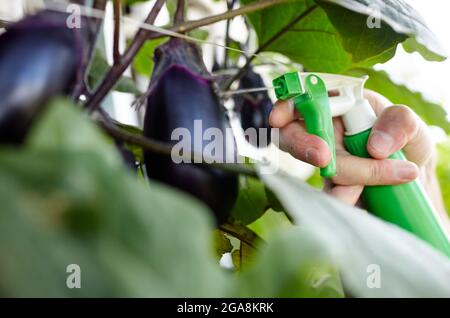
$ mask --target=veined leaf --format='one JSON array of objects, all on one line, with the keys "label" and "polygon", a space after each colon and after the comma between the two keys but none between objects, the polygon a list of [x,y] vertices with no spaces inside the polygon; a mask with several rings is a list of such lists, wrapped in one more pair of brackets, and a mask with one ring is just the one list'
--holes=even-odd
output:
[{"label": "veined leaf", "polygon": [[[261,174],[261,178],[277,195],[296,223],[303,229],[309,233],[309,242],[315,245],[328,258],[330,263],[336,265],[342,275],[344,286],[353,296],[360,297],[446,297],[450,296],[450,287],[447,283],[450,279],[450,259],[413,235],[392,224],[387,223],[371,215],[364,211],[345,204],[309,186],[297,179],[280,171],[274,174]],[[371,274],[378,275],[379,283],[378,288],[371,288],[369,281]]]}]

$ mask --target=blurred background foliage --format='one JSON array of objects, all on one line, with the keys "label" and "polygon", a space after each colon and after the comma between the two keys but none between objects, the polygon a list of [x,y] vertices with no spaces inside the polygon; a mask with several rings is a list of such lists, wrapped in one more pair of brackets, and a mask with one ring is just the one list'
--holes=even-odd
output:
[{"label": "blurred background foliage", "polygon": [[[208,210],[202,203],[169,187],[137,177],[124,166],[113,144],[89,118],[68,101],[60,99],[53,102],[34,128],[25,147],[19,149],[4,147],[0,148],[0,254],[0,296],[141,296],[152,297],[177,296],[210,297],[239,296],[254,297],[449,296],[450,263],[447,259],[407,233],[380,221],[363,212],[336,202],[298,179],[282,171],[274,175],[255,178],[240,176],[240,193],[229,222],[216,229]],[[370,75],[367,87],[382,93],[394,103],[406,104],[415,110],[425,122],[439,130],[442,142],[437,146],[439,155],[438,175],[447,209],[450,212],[450,127],[447,114],[441,105],[408,88],[393,81],[388,74],[374,66],[392,58],[400,45],[408,52],[417,52],[431,62],[445,59],[445,52],[416,11],[402,1],[323,1],[303,0],[289,2],[251,13],[243,19],[236,18],[239,27],[250,27],[247,44],[236,33],[230,32],[230,45],[241,48],[260,48],[261,55],[255,60],[266,79],[290,69],[341,73],[355,76]],[[153,67],[152,59],[155,48],[167,39],[147,42],[134,60],[130,73],[123,75],[114,91],[139,96],[145,89]],[[95,86],[109,67],[108,52],[100,43],[89,72],[90,85]],[[385,278],[381,289],[368,289],[366,282],[368,264],[382,264]],[[82,289],[66,288],[66,266],[78,263],[82,269]],[[196,38],[218,41],[212,28],[203,28],[189,33]],[[241,67],[247,57],[230,52],[231,69]],[[382,28],[367,28],[367,21],[376,8]],[[204,12],[201,1],[188,1],[187,11]],[[317,189],[323,186],[322,180],[315,171],[307,182]],[[153,1],[123,0],[123,5],[138,7]],[[205,48],[205,58],[216,58],[217,48]],[[169,0],[166,5],[169,18],[175,9],[176,1]],[[140,162],[142,156],[140,150],[128,145]],[[284,66],[269,60],[274,56],[285,60]],[[139,133],[139,127],[128,126],[124,122],[123,127]],[[253,0],[241,0],[239,5],[248,5]],[[213,8],[223,1],[208,1]],[[170,19],[161,24],[170,24]]]}]

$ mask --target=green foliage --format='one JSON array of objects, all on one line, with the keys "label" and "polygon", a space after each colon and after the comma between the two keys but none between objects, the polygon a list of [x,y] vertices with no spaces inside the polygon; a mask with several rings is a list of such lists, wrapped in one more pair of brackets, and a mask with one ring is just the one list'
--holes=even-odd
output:
[{"label": "green foliage", "polygon": [[[0,253],[5,256],[0,259],[0,294],[6,296],[56,296],[60,297],[137,296],[153,297],[176,296],[278,296],[287,295],[298,287],[297,296],[336,295],[319,291],[326,286],[317,288],[317,280],[324,281],[320,277],[311,282],[309,272],[317,272],[316,266],[303,267],[298,254],[298,243],[287,246],[274,235],[274,241],[259,247],[261,255],[244,244],[239,261],[241,276],[231,276],[219,266],[212,247],[212,217],[204,205],[180,192],[154,182],[149,186],[130,175],[121,164],[114,147],[79,110],[61,100],[52,104],[34,129],[26,147],[20,149],[0,148],[0,198],[2,205],[0,212]],[[66,284],[66,267],[70,264],[79,264],[82,271],[81,289],[67,289]],[[264,290],[254,285],[252,280],[263,274]],[[230,245],[222,239],[218,246],[223,252],[230,251]],[[289,284],[280,286],[279,276],[284,277]],[[281,250],[285,254],[283,260],[277,259]],[[314,293],[307,287],[314,283]],[[279,268],[277,262],[286,263],[287,264]],[[273,275],[273,268],[277,268],[277,275]],[[250,264],[247,255],[253,255]],[[305,259],[309,259],[307,254],[301,254]]]},{"label": "green foliage", "polygon": [[450,216],[450,137],[445,142],[437,145],[438,155],[437,174],[440,185],[445,206],[446,209]]},{"label": "green foliage", "polygon": [[[417,238],[362,211],[345,205],[281,172],[256,178],[241,177],[239,196],[229,221],[216,230],[209,209],[194,198],[161,184],[131,175],[123,165],[115,146],[76,106],[62,99],[52,103],[34,127],[25,145],[20,148],[0,147],[0,254],[0,296],[79,297],[122,296],[157,297],[345,297],[344,290],[357,297],[419,297],[450,296],[450,262]],[[283,54],[309,71],[340,72],[355,76],[370,75],[366,86],[381,93],[393,102],[410,105],[428,124],[437,125],[450,134],[450,127],[442,107],[427,101],[421,95],[391,81],[386,73],[373,70],[369,66],[389,60],[400,42],[408,52],[417,51],[428,60],[442,60],[445,54],[417,13],[402,1],[334,0],[306,0],[287,3],[249,14],[249,18],[264,50]],[[450,212],[450,147],[448,142],[439,146],[438,174],[447,208]],[[148,78],[152,74],[154,49],[166,39],[147,41],[133,62],[135,72]],[[103,54],[96,50],[88,75],[89,87],[95,87],[110,68]],[[82,289],[68,289],[66,285],[68,264],[79,264],[82,270]],[[367,288],[368,268],[371,263],[381,267],[381,288]],[[132,78],[122,77],[114,88],[119,91],[140,94]],[[224,253],[231,253],[235,269],[234,273],[219,267],[219,260]],[[367,28],[367,20],[375,8],[379,10],[381,28]],[[307,182],[319,189],[324,185],[317,171]],[[197,28],[188,35],[205,40],[209,33]],[[142,148],[126,144],[141,163]],[[122,129],[140,135],[140,129],[119,124]],[[166,5],[172,17],[176,1],[170,0]],[[230,60],[235,64],[240,55],[230,51]],[[134,4],[142,0],[125,0],[123,4]],[[230,46],[240,48],[239,43],[232,40]],[[244,4],[257,0],[240,0]]]},{"label": "green foliage", "polygon": [[[301,64],[309,71],[316,71],[337,73],[356,66],[370,66],[380,62],[384,62],[391,58],[395,52],[396,45],[408,39],[405,48],[418,51],[425,57],[434,60],[442,60],[445,55],[432,34],[422,23],[418,13],[402,2],[396,1],[391,2],[354,0],[350,1],[318,1],[308,0],[288,3],[249,14],[248,16],[258,36],[260,46],[264,46],[264,51],[273,51],[281,53]],[[374,13],[374,8],[379,8],[380,28],[368,28],[367,23],[368,16]],[[244,0],[243,3],[249,3],[255,0]]]},{"label": "green foliage", "polygon": [[144,76],[150,77],[152,73],[154,64],[153,59],[153,54],[155,49],[160,45],[168,39],[161,38],[150,41],[147,41],[143,46],[133,61],[133,66],[136,72]]},{"label": "green foliage", "polygon": [[387,73],[383,71],[376,71],[372,69],[364,68],[358,68],[347,71],[347,74],[354,76],[358,76],[369,75],[369,79],[366,83],[365,87],[373,90],[379,92],[395,104],[402,104],[407,105],[413,109],[427,124],[438,126],[445,130],[447,134],[450,133],[450,123],[447,118],[445,109],[439,105],[428,101],[418,92],[413,92],[403,85],[397,84],[392,81]]},{"label": "green foliage", "polygon": [[[105,75],[107,71],[110,67],[107,62],[105,57],[100,50],[96,50],[92,59],[88,72],[88,83],[91,88],[95,88],[100,82]],[[131,78],[124,76],[122,76],[117,83],[114,88],[116,90],[120,92],[131,93],[137,95],[142,93],[137,89],[135,82]]]},{"label": "green foliage", "polygon": [[264,185],[259,180],[249,177],[240,176],[240,183],[239,194],[237,200],[233,209],[231,213],[233,217],[240,220],[244,224],[248,224],[259,218],[263,214],[266,209],[268,204],[264,189]]},{"label": "green foliage", "polygon": [[[362,297],[417,297],[450,296],[450,287],[446,281],[450,274],[450,262],[448,258],[406,231],[386,223],[369,214],[364,211],[354,208],[308,186],[294,177],[279,172],[275,174],[262,174],[261,178],[283,203],[295,224],[299,224],[301,229],[309,234],[307,243],[303,245],[318,244],[313,250],[320,250],[329,264],[333,264],[339,268],[344,285],[351,295]],[[380,288],[368,288],[367,282],[369,265],[376,264],[381,269],[382,281]]]}]

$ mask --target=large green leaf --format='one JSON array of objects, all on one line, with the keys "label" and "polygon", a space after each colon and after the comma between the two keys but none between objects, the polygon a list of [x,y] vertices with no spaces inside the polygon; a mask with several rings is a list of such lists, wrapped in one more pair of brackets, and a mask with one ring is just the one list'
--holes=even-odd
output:
[{"label": "large green leaf", "polygon": [[[265,51],[273,51],[281,53],[287,56],[293,60],[302,64],[310,71],[337,72],[344,70],[352,65],[351,56],[344,48],[340,40],[337,31],[329,20],[324,10],[311,1],[296,1],[249,14],[248,16],[258,36],[260,46],[264,45],[270,41],[272,44],[265,46]],[[290,25],[293,25],[281,36],[277,36],[278,32]],[[240,0],[244,5],[255,0]],[[276,36],[276,40],[270,40]],[[308,14],[304,13],[309,9]],[[302,19],[295,23],[300,18]]]},{"label": "large green leaf", "polygon": [[[351,294],[358,297],[450,297],[450,260],[445,256],[411,234],[391,224],[386,223],[362,210],[347,205],[317,190],[310,187],[303,182],[282,172],[272,174],[261,174],[262,179],[278,196],[296,223],[309,233],[309,240],[318,244],[315,249],[320,251],[324,254],[318,254],[324,257],[328,254],[333,264],[337,265],[342,275],[344,285]],[[372,288],[367,284],[371,272],[374,267],[379,269],[381,283],[378,288]]]},{"label": "large green leaf", "polygon": [[264,186],[260,180],[254,178],[241,176],[240,179],[239,192],[238,197],[231,213],[233,217],[239,220],[244,224],[248,224],[254,221],[260,217],[264,212],[268,206],[268,202],[266,196]]},{"label": "large green leaf", "polygon": [[[0,292],[1,296],[82,297],[102,296],[191,297],[209,297],[251,295],[330,296],[343,294],[327,283],[317,285],[317,281],[335,282],[337,276],[329,280],[329,270],[319,259],[309,262],[310,255],[306,253],[299,255],[298,242],[285,243],[274,236],[274,243],[259,246],[249,267],[244,266],[241,273],[250,276],[234,276],[220,268],[213,249],[212,238],[213,221],[210,213],[203,204],[191,197],[155,182],[148,184],[139,181],[118,164],[119,158],[112,145],[85,115],[74,106],[60,100],[53,103],[32,131],[26,146],[20,149],[0,147],[0,251]],[[68,289],[65,283],[69,275],[65,270],[72,263],[81,267],[81,289]],[[260,275],[264,282],[264,289],[260,290],[251,280]],[[222,244],[222,251],[230,251],[230,244]],[[281,276],[287,279],[288,285],[282,285],[279,280]],[[303,268],[300,260],[308,261],[308,268]],[[282,250],[284,259],[276,259]]]},{"label": "large green leaf", "polygon": [[296,227],[277,233],[269,244],[252,261],[252,267],[247,271],[241,273],[238,293],[239,297],[331,297],[336,298],[345,296],[344,295],[339,275],[336,270],[329,262],[329,258],[318,242],[307,233]]},{"label": "large green leaf", "polygon": [[[447,52],[444,50],[435,36],[427,26],[425,22],[418,12],[403,0],[392,0],[388,1],[382,0],[326,0],[321,2],[329,2],[365,16],[364,23],[354,27],[357,27],[361,29],[366,27],[367,16],[371,16],[379,19],[391,27],[396,33],[408,36],[408,38],[403,45],[408,52],[417,51],[426,59],[431,60],[441,61],[447,56]],[[352,22],[342,18],[341,20],[351,24]]]},{"label": "large green leaf", "polygon": [[[381,1],[338,0],[322,1],[305,0],[291,2],[249,14],[248,16],[258,36],[259,45],[264,47],[264,51],[272,51],[281,53],[304,66],[307,70],[336,73],[341,72],[351,67],[360,66],[369,66],[389,60],[395,53],[396,45],[407,40],[405,47],[421,52],[425,57],[435,60],[442,60],[445,54],[432,34],[424,24],[417,12],[399,0],[385,3]],[[374,14],[374,7],[377,3],[379,8],[380,27],[371,28],[367,26],[368,15]],[[240,0],[244,5],[255,0]]]},{"label": "large green leaf", "polygon": [[[117,156],[91,122],[76,109],[61,102],[49,107],[49,111],[34,131],[27,149],[0,149],[0,201],[0,228],[0,294],[11,296],[224,296],[229,283],[214,258],[209,239],[213,222],[208,210],[196,200],[168,187],[155,183],[148,186],[135,179],[116,163],[118,158],[105,160],[105,156]],[[70,264],[80,264],[82,276],[82,288],[70,290],[66,287],[66,267]]]},{"label": "large green leaf", "polygon": [[427,101],[420,92],[414,92],[407,88],[406,86],[398,84],[392,81],[387,73],[383,71],[378,71],[367,68],[358,68],[347,71],[348,75],[357,76],[369,75],[369,79],[366,83],[365,87],[380,93],[389,99],[393,104],[403,104],[408,106],[414,110],[427,124],[438,126],[445,130],[448,133],[450,133],[450,122],[446,119],[447,115],[445,109],[440,105]]}]

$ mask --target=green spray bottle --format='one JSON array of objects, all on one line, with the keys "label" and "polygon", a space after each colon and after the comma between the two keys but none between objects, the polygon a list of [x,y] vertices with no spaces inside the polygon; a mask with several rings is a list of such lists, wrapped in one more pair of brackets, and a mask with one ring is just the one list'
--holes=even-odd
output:
[{"label": "green spray bottle", "polygon": [[[376,120],[376,116],[372,108],[363,95],[364,84],[368,77],[358,78],[333,74],[317,73],[304,73],[292,72],[283,75],[273,80],[276,97],[281,100],[292,99],[293,103],[304,119],[308,133],[316,135],[323,139],[328,145],[332,154],[332,159],[326,167],[320,169],[321,176],[329,178],[336,174],[336,155],[334,133],[331,117],[342,116],[345,128],[344,146],[352,154],[360,157],[371,158],[366,148],[371,129]],[[450,239],[419,180],[397,185],[366,186],[362,194],[364,202],[368,211],[386,221],[393,223],[414,234],[450,257]],[[407,160],[401,150],[390,156],[391,159]],[[328,90],[338,93],[333,97],[328,97]]]}]

